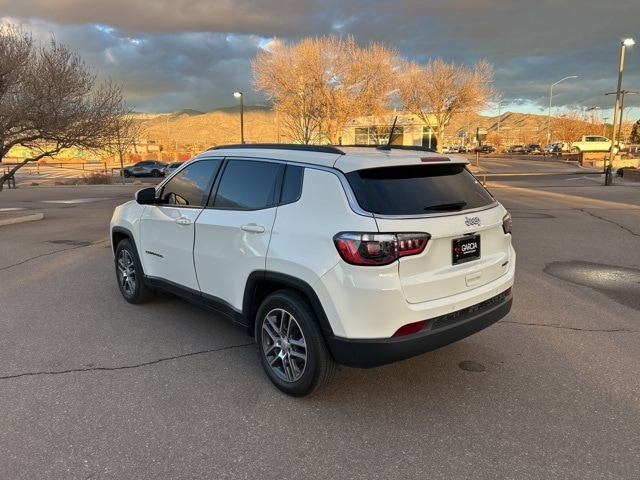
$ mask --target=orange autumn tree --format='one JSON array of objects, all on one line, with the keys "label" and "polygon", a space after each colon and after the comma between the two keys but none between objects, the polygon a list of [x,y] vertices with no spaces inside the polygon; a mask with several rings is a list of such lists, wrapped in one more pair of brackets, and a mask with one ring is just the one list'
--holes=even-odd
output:
[{"label": "orange autumn tree", "polygon": [[256,88],[265,92],[267,98],[271,100],[278,115],[278,120],[289,132],[289,137],[300,143],[324,143],[339,144],[343,127],[350,120],[361,116],[381,114],[389,106],[393,88],[393,71],[398,62],[397,51],[379,43],[373,43],[365,47],[359,46],[351,36],[345,39],[335,36],[321,37],[307,38],[296,44],[287,44],[275,40],[252,61],[253,81]]}]

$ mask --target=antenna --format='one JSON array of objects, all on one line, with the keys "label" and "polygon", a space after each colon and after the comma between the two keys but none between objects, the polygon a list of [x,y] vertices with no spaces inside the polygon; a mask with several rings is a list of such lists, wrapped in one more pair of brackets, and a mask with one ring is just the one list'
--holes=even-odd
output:
[{"label": "antenna", "polygon": [[384,150],[390,150],[391,148],[391,144],[398,116],[395,116],[394,120],[389,136],[386,146],[377,147],[379,148],[377,149]]}]

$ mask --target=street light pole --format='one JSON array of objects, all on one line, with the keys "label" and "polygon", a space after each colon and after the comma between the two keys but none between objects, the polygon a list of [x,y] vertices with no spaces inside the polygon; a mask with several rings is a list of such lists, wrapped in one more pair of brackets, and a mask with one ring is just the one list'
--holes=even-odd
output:
[{"label": "street light pole", "polygon": [[234,97],[239,98],[240,104],[240,132],[241,144],[244,144],[244,118],[243,97],[243,93],[241,92],[234,92]]},{"label": "street light pole", "polygon": [[568,79],[577,78],[577,76],[573,75],[575,76],[569,76],[565,77],[558,81],[552,84],[550,88],[549,103],[548,119],[547,128],[547,144],[551,143],[550,142],[550,129],[551,113],[552,103],[553,87],[558,84]]},{"label": "street light pole", "polygon": [[502,102],[500,100],[498,103],[498,112],[497,133],[498,136],[497,141],[497,149],[499,149],[501,144],[500,140],[501,114],[501,106]]},{"label": "street light pole", "polygon": [[605,168],[605,185],[611,184],[611,170],[616,148],[616,139],[618,135],[618,130],[619,126],[618,121],[619,116],[621,122],[621,116],[619,113],[621,93],[622,78],[623,74],[625,53],[626,47],[634,45],[635,41],[631,38],[626,38],[621,43],[621,48],[619,64],[618,80],[616,92],[616,97],[613,115],[613,131],[610,151],[608,168]]}]

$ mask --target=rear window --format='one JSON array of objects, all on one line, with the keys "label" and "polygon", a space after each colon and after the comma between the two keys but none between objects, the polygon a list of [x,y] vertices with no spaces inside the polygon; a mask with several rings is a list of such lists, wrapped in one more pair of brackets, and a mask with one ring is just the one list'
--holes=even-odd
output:
[{"label": "rear window", "polygon": [[347,178],[359,204],[364,210],[381,215],[421,215],[442,212],[453,212],[483,207],[493,204],[495,200],[488,192],[463,165],[458,164],[420,165],[378,168],[361,170],[348,173]]}]

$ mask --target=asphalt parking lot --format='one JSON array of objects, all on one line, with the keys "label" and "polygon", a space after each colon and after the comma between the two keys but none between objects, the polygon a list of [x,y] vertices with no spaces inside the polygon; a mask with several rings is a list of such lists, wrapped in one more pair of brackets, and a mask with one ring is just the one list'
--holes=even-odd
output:
[{"label": "asphalt parking lot", "polygon": [[487,179],[488,187],[513,214],[518,264],[513,308],[509,316],[483,332],[429,354],[371,370],[341,368],[329,388],[307,399],[292,399],[276,391],[262,373],[252,339],[207,312],[167,294],[144,306],[126,304],[117,290],[107,225],[114,206],[130,199],[137,185],[55,186],[20,186],[0,193],[1,211],[43,213],[40,220],[0,226],[0,410],[0,473],[7,479],[130,478],[274,478],[362,479],[393,478],[633,479],[640,470],[640,386],[636,378],[640,367],[640,185],[618,183],[605,188],[599,175],[568,175],[520,177],[516,180]]}]

